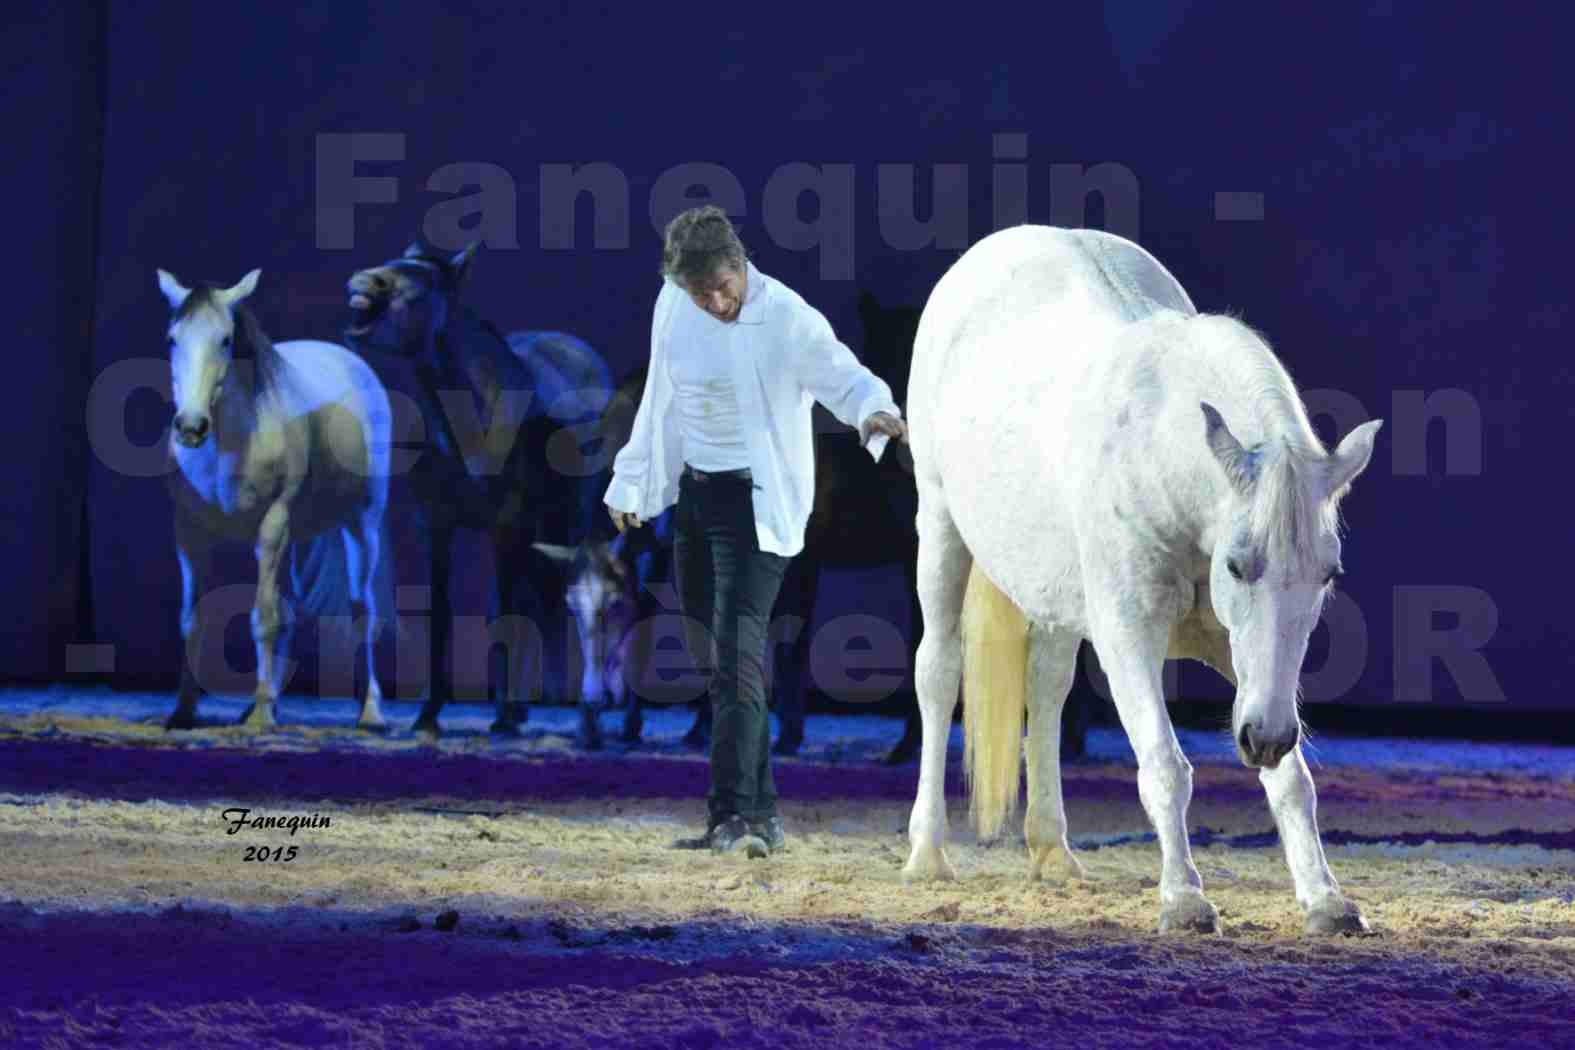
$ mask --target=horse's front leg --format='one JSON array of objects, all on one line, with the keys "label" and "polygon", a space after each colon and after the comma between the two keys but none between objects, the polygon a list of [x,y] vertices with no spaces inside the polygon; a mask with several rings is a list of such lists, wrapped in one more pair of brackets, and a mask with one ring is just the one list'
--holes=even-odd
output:
[{"label": "horse's front leg", "polygon": [[164,723],[167,730],[196,728],[197,723],[197,707],[200,695],[198,671],[203,642],[203,624],[199,615],[199,606],[206,588],[211,562],[208,539],[202,531],[179,516],[175,526],[177,554],[181,572],[182,590],[180,625],[184,646],[176,708]]},{"label": "horse's front leg", "polygon": [[277,699],[288,677],[288,653],[293,624],[291,611],[281,594],[279,577],[289,541],[289,512],[284,502],[277,502],[264,514],[256,542],[258,578],[254,608],[252,614],[252,632],[257,653],[257,678],[253,705],[241,721],[251,730],[269,730],[276,724],[275,707]]},{"label": "horse's front leg", "polygon": [[[1186,825],[1186,812],[1192,792],[1192,767],[1179,746],[1164,703],[1162,669],[1170,641],[1172,612],[1162,595],[1155,593],[1152,601],[1118,602],[1111,597],[1092,609],[1093,643],[1110,683],[1120,720],[1139,762],[1138,783],[1141,802],[1156,831],[1162,854],[1160,931],[1218,932],[1218,912],[1202,893],[1202,880],[1191,857]],[[1105,580],[1089,579],[1088,594],[1131,596],[1142,588],[1131,581],[1113,577]]]},{"label": "horse's front leg", "polygon": [[520,735],[520,725],[529,716],[523,695],[526,675],[541,668],[540,645],[532,646],[531,641],[542,637],[543,624],[535,597],[538,581],[532,578],[535,569],[529,544],[506,529],[497,529],[492,534],[497,568],[495,587],[497,617],[493,629],[491,688],[495,706],[495,717],[490,733],[514,738]]},{"label": "horse's front leg", "polygon": [[1310,934],[1365,933],[1368,927],[1358,906],[1345,897],[1327,864],[1316,822],[1316,790],[1299,744],[1273,768],[1260,770],[1259,777],[1267,795],[1293,879],[1297,899],[1306,912],[1305,928]]},{"label": "horse's front leg", "polygon": [[[1318,934],[1364,932],[1368,927],[1357,906],[1345,897],[1327,864],[1317,827],[1315,787],[1299,744],[1274,767],[1259,773],[1282,842],[1295,889],[1296,899],[1306,912],[1306,931]],[[1228,631],[1201,627],[1185,633],[1179,655],[1191,657],[1213,668],[1235,686],[1236,680],[1232,664]]]}]

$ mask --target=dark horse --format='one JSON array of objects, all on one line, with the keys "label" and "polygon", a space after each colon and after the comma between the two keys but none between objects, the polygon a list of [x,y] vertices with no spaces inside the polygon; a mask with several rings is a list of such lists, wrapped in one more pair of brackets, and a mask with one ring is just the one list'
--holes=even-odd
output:
[{"label": "dark horse", "polygon": [[611,374],[601,357],[574,336],[549,332],[502,333],[461,301],[477,245],[448,258],[413,243],[401,257],[351,275],[348,285],[351,320],[345,336],[358,349],[396,354],[413,365],[426,442],[408,475],[420,507],[429,545],[432,593],[429,690],[414,731],[436,737],[440,708],[452,699],[450,574],[456,529],[484,530],[491,539],[497,566],[494,631],[492,688],[497,710],[492,732],[513,736],[526,717],[523,654],[545,651],[540,634],[562,614],[562,568],[544,553],[544,543],[576,545],[592,537],[599,525],[599,499],[606,477],[577,442],[578,427],[595,424],[612,392]]}]

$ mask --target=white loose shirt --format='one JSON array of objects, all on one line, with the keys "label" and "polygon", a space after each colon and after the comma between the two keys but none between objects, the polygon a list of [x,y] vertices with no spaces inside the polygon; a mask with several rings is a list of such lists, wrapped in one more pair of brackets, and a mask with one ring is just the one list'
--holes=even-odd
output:
[{"label": "white loose shirt", "polygon": [[[791,289],[748,264],[746,296],[736,321],[729,323],[712,318],[672,281],[665,281],[654,308],[648,378],[629,441],[614,459],[612,480],[603,499],[609,508],[635,513],[648,522],[677,502],[684,450],[680,416],[674,409],[675,389],[671,366],[675,341],[690,332],[704,333],[727,362],[753,480],[752,496],[759,548],[788,558],[801,552],[814,495],[813,403],[818,400],[842,423],[856,428],[879,410],[901,417],[888,385],[858,362],[851,350],[837,339],[825,317]],[[871,455],[878,460],[884,444],[871,444]]]},{"label": "white loose shirt", "polygon": [[[702,311],[694,310],[676,315],[668,340],[668,372],[673,384],[673,410],[678,417],[683,462],[705,471],[733,470],[750,466],[750,453],[732,377],[728,325],[720,324]],[[755,288],[746,289],[746,301]]]}]

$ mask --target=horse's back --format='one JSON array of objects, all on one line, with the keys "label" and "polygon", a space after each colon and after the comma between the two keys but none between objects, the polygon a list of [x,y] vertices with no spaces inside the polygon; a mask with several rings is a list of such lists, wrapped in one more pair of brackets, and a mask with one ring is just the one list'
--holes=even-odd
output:
[{"label": "horse's back", "polygon": [[567,333],[552,331],[522,331],[507,334],[507,342],[517,357],[523,361],[532,378],[535,397],[530,413],[542,413],[559,422],[578,422],[597,416],[606,408],[614,387],[611,371],[604,358],[582,340]]},{"label": "horse's back", "polygon": [[930,423],[941,392],[967,392],[984,373],[1045,374],[1057,361],[1094,348],[1095,339],[1122,325],[1164,309],[1196,313],[1191,300],[1172,275],[1139,245],[1103,231],[1024,225],[993,233],[970,248],[939,280],[920,318],[910,382],[910,417],[920,426]]}]

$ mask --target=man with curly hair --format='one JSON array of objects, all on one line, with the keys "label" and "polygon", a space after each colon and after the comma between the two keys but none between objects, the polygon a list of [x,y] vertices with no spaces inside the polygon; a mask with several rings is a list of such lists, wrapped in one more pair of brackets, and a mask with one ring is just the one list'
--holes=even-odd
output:
[{"label": "man with curly hair", "polygon": [[890,437],[907,440],[906,427],[888,385],[858,362],[821,314],[791,289],[755,268],[726,213],[712,205],[683,211],[666,227],[661,290],[654,309],[649,375],[629,442],[617,455],[605,502],[619,531],[640,526],[675,504],[674,555],[690,653],[708,681],[713,714],[708,826],[704,834],[675,845],[758,857],[786,847],[770,763],[770,732],[763,661],[769,618],[789,560],[802,550],[815,487],[812,412],[815,400],[859,434],[877,460]]}]

